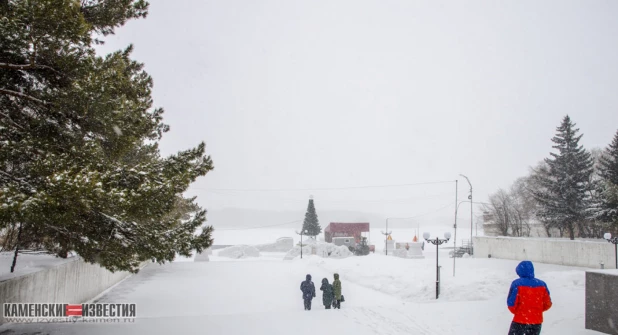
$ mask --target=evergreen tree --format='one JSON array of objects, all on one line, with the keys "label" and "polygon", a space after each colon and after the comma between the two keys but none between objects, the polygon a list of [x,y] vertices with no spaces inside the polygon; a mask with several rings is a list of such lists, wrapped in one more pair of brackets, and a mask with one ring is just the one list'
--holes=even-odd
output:
[{"label": "evergreen tree", "polygon": [[600,184],[600,189],[601,199],[599,207],[599,218],[604,221],[618,226],[618,199],[616,196],[616,190],[618,187],[618,132],[617,132],[611,144],[606,149],[604,153],[599,160],[599,174],[602,180]]},{"label": "evergreen tree", "polygon": [[303,225],[303,231],[306,235],[315,237],[321,233],[321,227],[319,223],[317,214],[315,208],[313,199],[310,199],[308,205]]},{"label": "evergreen tree", "polygon": [[555,153],[550,153],[551,157],[545,159],[548,169],[547,174],[539,174],[537,178],[540,185],[539,190],[532,193],[541,206],[537,215],[541,220],[555,224],[569,233],[570,240],[575,238],[575,227],[588,217],[589,203],[590,178],[593,171],[593,162],[590,154],[578,143],[583,135],[578,135],[578,130],[567,114],[557,129],[557,134],[551,140],[556,144],[552,147],[559,151]]},{"label": "evergreen tree", "polygon": [[160,156],[157,143],[170,128],[162,122],[163,109],[152,109],[152,79],[143,69],[143,65],[130,58],[132,47],[101,57],[96,55],[93,45],[103,42],[94,37],[104,37],[129,20],[147,16],[148,2],[141,0],[53,0],[21,1],[1,0],[0,5],[0,151],[0,230],[10,233],[11,242],[3,243],[22,248],[43,248],[62,257],[74,250],[87,261],[98,263],[110,270],[136,271],[141,261],[152,260],[162,263],[173,260],[176,254],[188,256],[192,250],[201,251],[212,244],[212,227],[204,227],[196,234],[205,221],[205,211],[200,209],[193,198],[183,198],[182,194],[194,180],[213,169],[211,158],[206,156],[204,143],[166,158]]}]

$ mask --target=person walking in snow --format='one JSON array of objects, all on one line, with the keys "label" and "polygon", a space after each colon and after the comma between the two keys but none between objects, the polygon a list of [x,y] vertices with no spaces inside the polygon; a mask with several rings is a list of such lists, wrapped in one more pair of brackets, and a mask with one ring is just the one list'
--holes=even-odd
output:
[{"label": "person walking in snow", "polygon": [[534,268],[532,262],[528,261],[522,261],[516,268],[516,272],[520,278],[513,281],[510,288],[507,300],[507,304],[508,308],[514,315],[509,331],[508,335],[539,335],[541,331],[541,327],[543,320],[543,313],[551,308],[552,304],[550,293],[545,282],[534,277]]},{"label": "person walking in snow", "polygon": [[340,309],[340,305],[342,300],[342,287],[341,282],[339,279],[339,274],[335,272],[334,276],[334,280],[332,285],[333,289],[334,297],[334,306],[333,304],[334,309]]},{"label": "person walking in snow", "polygon": [[301,290],[303,294],[302,295],[304,302],[304,306],[305,310],[311,310],[311,303],[313,298],[316,297],[314,284],[311,280],[311,275],[307,273],[306,277],[306,281],[301,282],[300,289]]},{"label": "person walking in snow", "polygon": [[325,307],[325,309],[331,309],[331,305],[333,302],[334,294],[332,285],[330,285],[327,278],[323,278],[322,283],[320,290],[323,291],[323,304]]}]

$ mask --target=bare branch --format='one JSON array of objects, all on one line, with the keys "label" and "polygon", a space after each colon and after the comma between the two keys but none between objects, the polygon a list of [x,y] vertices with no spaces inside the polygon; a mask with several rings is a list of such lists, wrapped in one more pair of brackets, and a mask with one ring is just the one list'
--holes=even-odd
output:
[{"label": "bare branch", "polygon": [[4,116],[9,122],[18,128],[23,130],[27,130],[25,128],[18,124],[14,121],[12,119],[9,115],[2,112],[0,112],[0,115]]},{"label": "bare branch", "polygon": [[16,70],[21,70],[42,69],[47,69],[52,71],[56,73],[61,73],[51,67],[46,65],[34,64],[16,64],[4,63],[0,63],[0,68]]},{"label": "bare branch", "polygon": [[49,105],[49,102],[44,101],[34,97],[18,92],[4,89],[0,88],[0,93],[17,97],[26,99],[40,103],[45,105]]}]

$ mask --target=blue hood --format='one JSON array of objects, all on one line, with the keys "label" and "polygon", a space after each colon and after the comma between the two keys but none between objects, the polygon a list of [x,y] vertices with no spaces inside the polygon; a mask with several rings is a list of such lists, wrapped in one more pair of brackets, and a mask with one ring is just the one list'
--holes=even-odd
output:
[{"label": "blue hood", "polygon": [[523,261],[519,263],[519,264],[516,268],[516,273],[522,278],[534,278],[534,268],[532,262],[528,261]]}]

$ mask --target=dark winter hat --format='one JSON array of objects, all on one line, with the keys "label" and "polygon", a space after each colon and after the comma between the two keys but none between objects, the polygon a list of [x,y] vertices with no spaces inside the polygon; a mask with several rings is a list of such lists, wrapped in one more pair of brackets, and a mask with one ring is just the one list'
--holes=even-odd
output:
[{"label": "dark winter hat", "polygon": [[339,274],[337,273],[335,273],[334,276],[335,279],[339,279]]},{"label": "dark winter hat", "polygon": [[310,274],[307,274],[306,277],[307,280],[311,280],[311,278],[312,278]]}]

